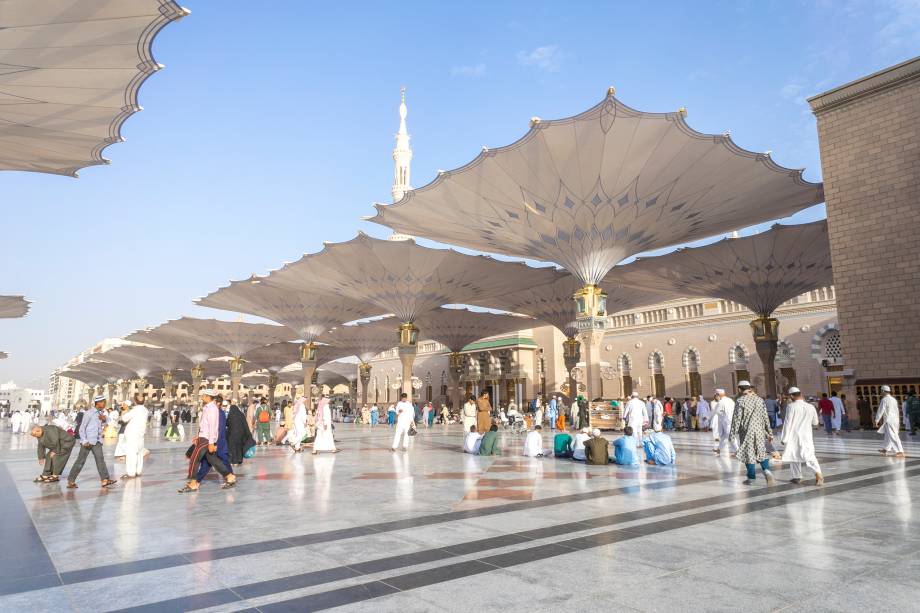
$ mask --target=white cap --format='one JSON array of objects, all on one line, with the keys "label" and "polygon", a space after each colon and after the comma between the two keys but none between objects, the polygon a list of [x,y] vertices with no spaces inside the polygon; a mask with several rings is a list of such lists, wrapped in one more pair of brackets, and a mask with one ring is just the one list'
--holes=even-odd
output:
[{"label": "white cap", "polygon": [[891,392],[891,388],[887,385],[882,385],[880,389],[884,392]]},{"label": "white cap", "polygon": [[592,435],[595,437],[599,437],[601,436],[601,432],[599,429],[595,428],[594,430],[593,428]]},{"label": "white cap", "polygon": [[216,392],[211,388],[205,388],[207,389],[200,390],[199,394],[202,395],[206,395],[211,397],[215,397],[216,396]]},{"label": "white cap", "polygon": [[788,393],[791,394],[800,394],[801,390],[797,387],[792,387],[788,388]]},{"label": "white cap", "polygon": [[751,386],[750,382],[746,380],[743,380],[738,382],[738,387],[751,387]]},{"label": "white cap", "polygon": [[132,401],[128,399],[124,400],[121,403],[122,406],[127,406],[129,407],[133,405]]},{"label": "white cap", "polygon": [[725,392],[724,388],[716,388],[715,391],[715,393],[720,394],[725,394]]},{"label": "white cap", "polygon": [[639,393],[635,391],[633,391],[631,395],[632,398],[637,398],[639,397]]},{"label": "white cap", "polygon": [[93,400],[93,404],[100,402],[105,402],[107,398],[103,395],[96,395]]}]

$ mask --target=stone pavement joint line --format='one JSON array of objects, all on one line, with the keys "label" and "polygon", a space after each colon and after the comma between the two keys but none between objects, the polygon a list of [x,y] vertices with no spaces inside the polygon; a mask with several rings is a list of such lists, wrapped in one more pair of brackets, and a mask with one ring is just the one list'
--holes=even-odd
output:
[{"label": "stone pavement joint line", "polygon": [[[822,492],[846,491],[853,482],[848,481],[831,489],[803,490],[801,485],[787,484],[698,499],[548,526],[464,543],[403,554],[270,580],[240,585],[221,590],[198,594],[193,597],[209,604],[191,607],[187,597],[166,600],[120,610],[134,613],[202,608],[230,603],[408,567],[563,535],[727,503],[738,502],[742,504],[581,537],[566,541],[536,546],[477,560],[452,564],[363,585],[371,587],[364,591],[352,586],[288,601],[291,609],[273,609],[260,606],[258,610],[318,610],[329,607],[317,605],[323,602],[338,602],[327,606],[338,606],[378,596],[359,597],[368,594],[384,595],[391,592],[375,584],[381,582],[397,591],[402,591],[445,580],[491,571],[500,567],[514,565],[553,556],[657,533],[794,502],[794,496],[814,497]],[[888,470],[891,466],[880,466],[827,477],[829,483],[869,476]],[[854,482],[867,485],[878,482],[870,480]],[[891,479],[894,473],[874,479]],[[920,473],[920,468],[914,468],[909,474]],[[920,461],[909,461],[910,465],[920,465]],[[765,498],[751,503],[753,498]],[[411,579],[411,588],[406,586]]]},{"label": "stone pavement joint line", "polygon": [[793,502],[831,495],[914,476],[920,475],[920,468],[913,468],[901,474],[888,474],[821,488],[817,488],[712,511],[708,511],[596,534],[439,567],[433,569],[385,578],[380,580],[258,606],[258,610],[264,613],[295,611],[318,611],[371,599],[401,591],[405,591],[452,580],[511,567],[535,561],[678,529],[739,515],[775,508]]}]

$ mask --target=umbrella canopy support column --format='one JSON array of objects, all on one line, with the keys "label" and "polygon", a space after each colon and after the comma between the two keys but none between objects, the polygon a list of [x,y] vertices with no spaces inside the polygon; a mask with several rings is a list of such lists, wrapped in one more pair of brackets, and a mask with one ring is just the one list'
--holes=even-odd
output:
[{"label": "umbrella canopy support column", "polygon": [[241,378],[243,373],[245,362],[242,358],[237,357],[230,361],[231,385],[231,398],[232,402],[236,403],[240,402],[241,398],[240,394]]},{"label": "umbrella canopy support column", "polygon": [[131,380],[123,380],[120,384],[120,400],[123,401],[128,400],[128,396],[131,383]]},{"label": "umbrella canopy support column", "polygon": [[574,403],[577,396],[577,383],[571,373],[575,368],[580,360],[580,343],[576,337],[568,337],[563,343],[563,357],[569,389],[569,404]]},{"label": "umbrella canopy support column", "polygon": [[270,373],[268,379],[268,403],[270,408],[274,408],[275,392],[278,382],[278,378],[276,373]]},{"label": "umbrella canopy support column", "polygon": [[371,377],[372,365],[368,363],[362,362],[359,366],[359,377],[362,389],[362,406],[367,405],[368,387]]},{"label": "umbrella canopy support column", "polygon": [[576,302],[576,323],[585,351],[584,359],[586,367],[586,398],[590,400],[603,396],[600,372],[600,351],[604,335],[610,326],[610,320],[606,313],[607,295],[601,288],[595,285],[587,284],[573,295]]},{"label": "umbrella canopy support column", "polygon": [[411,323],[402,323],[399,329],[399,341],[398,352],[402,368],[402,392],[407,394],[408,401],[412,402],[413,398],[412,375],[412,369],[417,353],[418,328]]},{"label": "umbrella canopy support column", "polygon": [[115,386],[112,382],[105,385],[107,404],[108,407],[112,407]]},{"label": "umbrella canopy support column", "polygon": [[141,395],[145,395],[148,382],[145,377],[141,377],[135,381],[136,389],[136,393]]},{"label": "umbrella canopy support column", "polygon": [[317,350],[315,343],[312,342],[302,345],[301,352],[301,360],[304,384],[303,395],[305,399],[305,404],[309,411],[312,407],[312,389],[314,373],[316,372],[317,360],[316,352]]},{"label": "umbrella canopy support column", "polygon": [[192,394],[192,401],[197,408],[200,408],[201,404],[200,399],[200,389],[204,373],[204,367],[199,364],[191,369],[193,387]]},{"label": "umbrella canopy support column", "polygon": [[173,375],[171,371],[167,371],[163,373],[163,386],[165,399],[164,402],[164,410],[169,411],[172,397],[172,387]]},{"label": "umbrella canopy support column", "polygon": [[463,357],[460,352],[453,352],[448,355],[449,365],[449,379],[451,387],[449,391],[450,397],[452,404],[452,410],[458,410],[462,405],[462,401],[460,385],[460,378],[464,370]]},{"label": "umbrella canopy support column", "polygon": [[762,315],[750,323],[752,330],[757,353],[763,364],[765,384],[765,394],[773,398],[777,398],[775,371],[775,361],[778,345],[778,319]]}]

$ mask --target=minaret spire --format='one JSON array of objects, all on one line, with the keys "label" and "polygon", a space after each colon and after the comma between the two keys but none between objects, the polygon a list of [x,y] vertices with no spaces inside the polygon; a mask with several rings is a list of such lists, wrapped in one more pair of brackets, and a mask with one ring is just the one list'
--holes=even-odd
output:
[{"label": "minaret spire", "polygon": [[400,123],[396,138],[396,145],[393,151],[394,169],[394,180],[391,193],[394,202],[398,201],[411,189],[410,174],[410,167],[412,156],[412,151],[410,145],[410,137],[408,133],[406,124],[407,110],[405,99],[405,86],[401,90],[401,102],[399,108]]},{"label": "minaret spire", "polygon": [[[407,192],[412,189],[410,178],[410,166],[413,153],[410,146],[410,137],[407,130],[406,120],[407,114],[407,106],[405,100],[405,87],[401,87],[401,102],[399,108],[400,123],[396,138],[396,144],[392,155],[394,162],[394,179],[391,191],[392,199],[394,203],[402,199]],[[406,240],[412,237],[394,232],[388,240]]]}]

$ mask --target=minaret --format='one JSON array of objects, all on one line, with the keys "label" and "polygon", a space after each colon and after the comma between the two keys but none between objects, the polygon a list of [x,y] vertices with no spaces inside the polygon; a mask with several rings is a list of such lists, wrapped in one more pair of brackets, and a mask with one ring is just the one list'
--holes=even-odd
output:
[{"label": "minaret", "polygon": [[[412,156],[412,151],[409,143],[410,139],[406,125],[407,107],[405,101],[405,89],[404,86],[401,90],[401,102],[399,107],[400,123],[396,138],[396,144],[392,155],[394,162],[394,179],[391,191],[393,202],[399,201],[408,191],[412,189],[410,179],[410,167]],[[387,240],[409,240],[411,236],[394,232]]]}]

